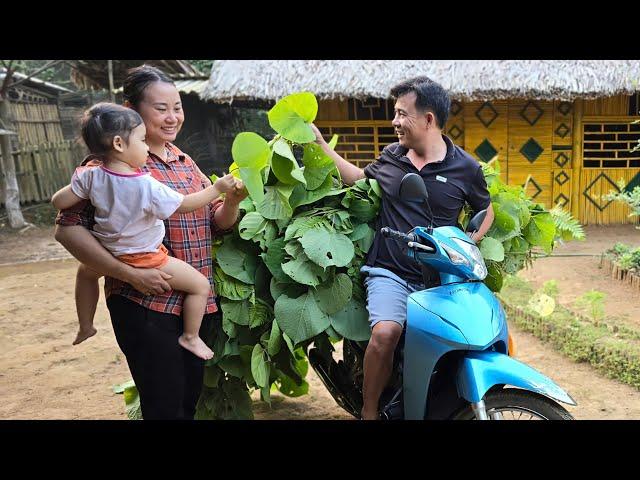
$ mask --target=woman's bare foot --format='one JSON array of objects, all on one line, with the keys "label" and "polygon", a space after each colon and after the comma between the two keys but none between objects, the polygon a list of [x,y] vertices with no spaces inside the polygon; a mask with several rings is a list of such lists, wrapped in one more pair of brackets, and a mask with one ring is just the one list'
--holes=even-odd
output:
[{"label": "woman's bare foot", "polygon": [[92,325],[90,328],[86,329],[79,329],[76,338],[72,344],[76,345],[82,342],[91,337],[97,333],[97,331]]},{"label": "woman's bare foot", "polygon": [[178,341],[181,346],[191,352],[195,355],[205,360],[211,359],[214,355],[212,350],[205,344],[199,336],[188,337],[184,334],[179,337]]}]

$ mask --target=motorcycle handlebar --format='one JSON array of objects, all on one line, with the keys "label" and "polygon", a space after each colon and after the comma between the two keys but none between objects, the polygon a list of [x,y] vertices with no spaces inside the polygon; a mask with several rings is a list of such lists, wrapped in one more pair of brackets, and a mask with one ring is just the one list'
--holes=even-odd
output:
[{"label": "motorcycle handlebar", "polygon": [[414,235],[410,234],[406,234],[398,231],[396,231],[387,227],[383,227],[380,231],[382,235],[386,238],[391,238],[405,242],[405,243],[416,240]]}]

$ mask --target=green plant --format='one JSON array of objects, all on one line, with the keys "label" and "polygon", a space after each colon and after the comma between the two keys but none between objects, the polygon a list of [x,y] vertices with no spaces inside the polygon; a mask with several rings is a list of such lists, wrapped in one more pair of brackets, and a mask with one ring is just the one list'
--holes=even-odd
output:
[{"label": "green plant", "polygon": [[576,299],[575,304],[576,307],[585,311],[596,325],[604,318],[604,300],[606,297],[606,293],[595,290],[588,291]]},{"label": "green plant", "polygon": [[555,300],[557,300],[557,299],[559,292],[558,284],[556,280],[552,279],[545,282],[544,283],[542,287],[542,293],[543,293],[551,297]]},{"label": "green plant", "polygon": [[619,267],[625,270],[640,270],[640,247],[633,248],[628,245],[618,242],[614,246],[605,252],[605,256],[612,259]]},{"label": "green plant", "polygon": [[640,216],[640,186],[636,186],[631,190],[626,190],[625,181],[622,179],[617,182],[617,185],[620,191],[617,192],[613,191],[603,196],[603,199],[617,201],[626,204],[631,210],[630,216]]},{"label": "green plant", "polygon": [[[534,249],[541,249],[548,255],[559,240],[584,239],[583,229],[570,214],[560,209],[546,210],[543,205],[534,202],[527,196],[523,187],[518,185],[506,185],[500,178],[500,166],[497,159],[483,165],[483,170],[491,198],[495,219],[490,229],[480,243],[480,249],[486,262],[489,273],[485,282],[493,291],[501,291],[505,275],[513,275],[532,262]],[[462,220],[464,226],[470,217],[468,208]]]}]

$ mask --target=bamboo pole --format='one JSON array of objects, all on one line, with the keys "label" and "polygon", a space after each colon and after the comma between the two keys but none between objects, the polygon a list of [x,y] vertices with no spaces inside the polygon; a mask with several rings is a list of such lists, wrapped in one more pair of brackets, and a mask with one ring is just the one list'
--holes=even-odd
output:
[{"label": "bamboo pole", "polygon": [[572,169],[571,210],[572,216],[578,219],[583,224],[587,224],[586,219],[581,216],[580,202],[581,200],[580,190],[582,169],[582,130],[583,100],[578,98],[574,103],[573,114],[573,128]]}]

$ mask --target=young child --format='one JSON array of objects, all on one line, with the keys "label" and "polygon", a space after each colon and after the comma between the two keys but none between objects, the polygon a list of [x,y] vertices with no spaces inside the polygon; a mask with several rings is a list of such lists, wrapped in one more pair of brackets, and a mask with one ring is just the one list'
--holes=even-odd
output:
[{"label": "young child", "polygon": [[[70,184],[54,194],[51,201],[58,210],[69,208],[83,199],[89,199],[95,208],[95,226],[92,232],[102,245],[121,261],[139,268],[157,268],[173,276],[168,281],[172,288],[186,293],[183,306],[184,332],[178,339],[179,344],[200,358],[210,359],[214,354],[199,337],[199,330],[211,287],[207,278],[189,264],[170,256],[162,243],[165,233],[164,220],[176,212],[183,213],[202,208],[220,195],[235,188],[235,179],[230,173],[201,191],[186,196],[175,191],[141,170],[147,161],[148,147],[145,142],[146,129],[142,119],[134,110],[111,103],[99,103],[87,110],[82,120],[82,137],[90,152],[101,157],[104,163],[99,167],[80,167],[75,171]],[[99,296],[98,280],[101,275],[81,264],[76,279],[76,304],[80,327],[74,345],[94,335],[93,320]]]}]

